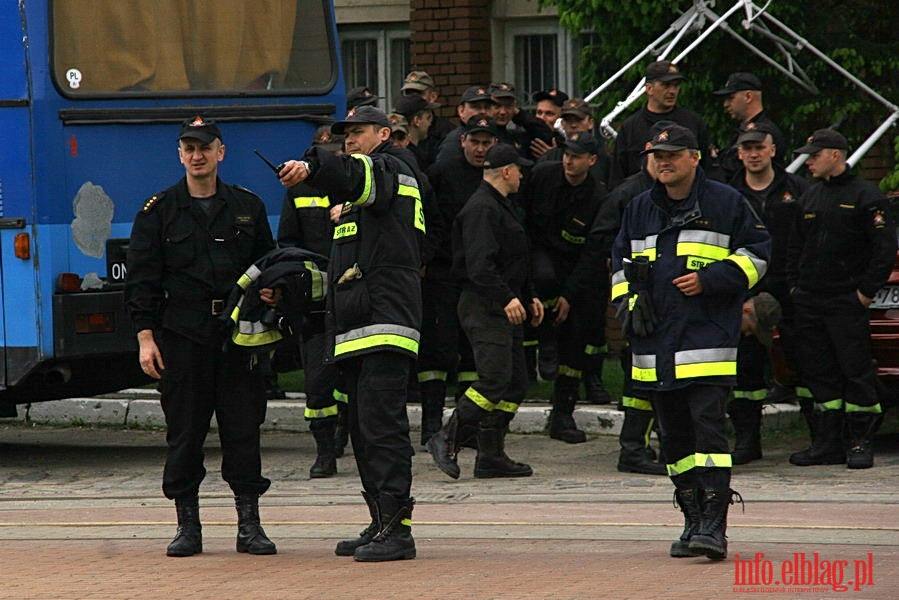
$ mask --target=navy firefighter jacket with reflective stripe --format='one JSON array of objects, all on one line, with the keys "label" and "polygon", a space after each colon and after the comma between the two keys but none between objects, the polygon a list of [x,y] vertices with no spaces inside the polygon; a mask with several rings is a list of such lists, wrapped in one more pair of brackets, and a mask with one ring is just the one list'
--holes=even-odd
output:
[{"label": "navy firefighter jacket with reflective stripe", "polygon": [[[659,322],[651,337],[630,337],[633,362],[632,373],[635,389],[667,392],[694,383],[734,385],[742,309],[746,291],[756,285],[765,274],[770,252],[770,237],[765,227],[743,196],[729,186],[706,178],[699,167],[690,196],[675,204],[666,195],[665,187],[660,183],[637,196],[628,206],[612,251],[612,301],[626,301],[629,291],[622,267],[623,257],[646,256],[652,263],[651,294]],[[675,278],[698,270],[703,290],[698,296],[685,296],[672,282]]]},{"label": "navy firefighter jacket with reflective stripe", "polygon": [[369,155],[358,154],[335,156],[313,147],[304,156],[311,168],[310,184],[327,193],[332,203],[344,204],[344,213],[334,230],[328,274],[330,290],[328,297],[328,331],[334,335],[333,358],[339,360],[375,351],[397,351],[416,358],[418,352],[422,307],[420,284],[420,244],[425,228],[419,185],[411,169],[401,160],[382,151],[386,145],[381,145]]}]

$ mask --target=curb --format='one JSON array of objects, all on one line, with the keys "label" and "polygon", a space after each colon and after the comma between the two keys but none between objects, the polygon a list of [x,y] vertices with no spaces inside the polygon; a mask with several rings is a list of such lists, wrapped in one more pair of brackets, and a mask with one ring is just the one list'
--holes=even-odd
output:
[{"label": "curb", "polygon": [[[75,398],[17,405],[17,417],[9,419],[21,422],[66,426],[93,425],[104,425],[143,428],[162,428],[165,423],[157,392],[153,390],[124,390],[119,393],[90,398]],[[288,393],[288,400],[268,400],[265,421],[260,428],[264,431],[309,431],[308,422],[304,419],[305,395],[296,393]],[[582,405],[576,408],[574,417],[578,427],[587,433],[619,436],[624,414],[611,406]],[[547,429],[551,406],[545,402],[525,400],[510,427],[514,433],[543,433]],[[784,428],[800,422],[799,406],[791,404],[765,404],[763,410],[763,420],[767,427]],[[407,408],[411,430],[420,431],[421,405],[411,404]],[[444,414],[445,418],[449,418],[452,408],[446,408]],[[211,427],[216,428],[214,416]]]}]

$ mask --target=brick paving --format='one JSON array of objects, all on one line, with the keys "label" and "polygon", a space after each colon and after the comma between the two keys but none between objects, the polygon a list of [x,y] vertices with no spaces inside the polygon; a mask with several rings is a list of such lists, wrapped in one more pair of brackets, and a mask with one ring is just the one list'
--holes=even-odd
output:
[{"label": "brick paving", "polygon": [[[351,457],[340,459],[339,477],[309,481],[305,475],[313,456],[309,434],[267,433],[264,437],[264,467],[274,486],[262,500],[262,519],[279,548],[278,556],[254,557],[234,552],[234,509],[218,473],[219,452],[211,439],[201,502],[204,530],[204,554],[182,559],[164,557],[164,548],[174,532],[174,511],[158,490],[165,437],[158,431],[48,429],[0,426],[0,599],[70,600],[167,598],[340,599],[496,599],[691,598],[896,598],[899,585],[899,450],[896,440],[879,440],[876,469],[854,472],[838,466],[795,468],[785,461],[795,442],[770,440],[764,460],[735,469],[734,486],[746,498],[746,512],[732,506],[729,531],[731,556],[724,562],[667,558],[668,545],[680,532],[681,516],[671,505],[671,486],[665,478],[622,474],[615,471],[616,439],[594,435],[586,444],[566,445],[539,435],[510,435],[509,455],[532,462],[536,476],[517,480],[476,480],[471,477],[472,455],[462,455],[463,477],[451,482],[436,471],[422,451],[415,458],[417,560],[368,565],[332,554],[335,541],[358,531],[367,519]],[[810,561],[817,551],[820,561],[847,561],[842,581],[854,579],[871,552],[873,583],[842,591],[829,585],[805,586],[798,592],[771,581],[768,590],[750,591],[751,586],[735,586],[735,575],[743,566],[733,560],[764,554],[757,564],[781,575],[781,564],[802,552]]]}]

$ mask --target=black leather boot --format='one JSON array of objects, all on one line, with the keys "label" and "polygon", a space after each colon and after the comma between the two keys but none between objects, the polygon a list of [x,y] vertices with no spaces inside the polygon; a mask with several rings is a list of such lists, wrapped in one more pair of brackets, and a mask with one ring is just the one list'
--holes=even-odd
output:
[{"label": "black leather boot", "polygon": [[310,478],[328,478],[337,474],[336,449],[335,436],[336,420],[330,424],[324,423],[312,425],[316,428],[312,431],[316,444],[317,454],[316,459],[310,470]]},{"label": "black leather boot", "polygon": [[533,474],[532,468],[526,464],[515,461],[508,457],[504,450],[504,438],[509,428],[498,422],[498,417],[491,416],[483,421],[477,434],[478,444],[478,451],[474,471],[474,477],[480,478],[527,477]]},{"label": "black leather boot", "polygon": [[604,386],[602,377],[603,367],[603,361],[599,360],[597,364],[584,371],[582,379],[584,391],[584,402],[590,404],[608,404],[612,402],[612,398]]},{"label": "black leather boot", "polygon": [[814,437],[811,447],[805,450],[792,454],[789,458],[790,463],[799,466],[805,466],[829,464],[845,464],[847,459],[846,453],[843,444],[843,438],[842,434],[844,422],[844,413],[842,409],[835,410],[815,411]]},{"label": "black leather boot", "polygon": [[684,530],[678,540],[672,543],[670,550],[670,556],[675,558],[701,556],[701,552],[689,549],[689,543],[693,535],[699,532],[701,520],[701,508],[699,502],[699,491],[695,489],[675,489],[674,498],[676,504],[684,514],[685,523]]},{"label": "black leather boot", "polygon": [[688,545],[688,549],[704,555],[713,560],[721,560],[727,557],[727,543],[726,534],[727,518],[729,505],[738,502],[742,504],[743,500],[740,494],[730,489],[706,489],[701,491],[702,495],[701,504],[701,518],[699,530],[691,536]]},{"label": "black leather boot", "polygon": [[586,442],[586,434],[578,429],[573,417],[574,408],[578,398],[578,390],[579,380],[561,374],[555,382],[550,419],[549,433],[551,438],[573,444]]},{"label": "black leather boot", "polygon": [[354,560],[362,562],[378,562],[411,559],[416,558],[416,550],[414,540],[411,534],[411,517],[415,499],[399,500],[386,494],[379,497],[378,502],[382,525],[380,530],[369,543],[357,548],[354,553]]},{"label": "black leather boot", "polygon": [[236,545],[237,552],[248,553],[255,555],[271,555],[277,553],[276,546],[266,535],[260,523],[258,495],[254,494],[240,494],[235,496],[235,504],[238,515],[238,531]]},{"label": "black leather boot", "polygon": [[459,448],[457,444],[457,434],[459,423],[458,409],[456,409],[442,428],[430,437],[426,445],[429,452],[438,468],[453,479],[459,479],[460,471],[457,460]]},{"label": "black leather boot", "polygon": [[364,491],[361,493],[368,507],[371,518],[370,524],[355,539],[339,541],[335,549],[335,554],[339,556],[353,556],[356,549],[369,543],[381,529],[381,521],[378,503],[376,498]]},{"label": "black leather boot", "polygon": [[849,447],[846,455],[847,467],[851,469],[864,469],[873,467],[874,461],[873,450],[871,444],[871,438],[876,428],[879,414],[866,412],[854,412],[846,414],[847,427],[849,438]]},{"label": "black leather boot", "polygon": [[166,555],[174,557],[182,557],[191,556],[202,552],[202,535],[198,499],[197,495],[192,497],[175,499],[178,523],[177,533],[172,542],[168,545]]},{"label": "black leather boot", "polygon": [[737,465],[745,464],[762,458],[760,432],[762,417],[762,406],[760,401],[750,400],[742,398],[735,398],[729,403],[728,410],[735,433],[735,442],[732,454],[732,464]]},{"label": "black leather boot", "polygon": [[632,407],[624,407],[625,414],[619,439],[621,448],[617,467],[618,471],[654,475],[667,475],[667,468],[652,458],[651,450],[648,445],[648,440],[654,419],[652,411],[639,410]]},{"label": "black leather boot", "polygon": [[422,411],[421,424],[421,444],[426,445],[431,436],[441,429],[443,422],[443,414],[446,392],[446,382],[439,380],[431,380],[420,384],[421,404]]}]

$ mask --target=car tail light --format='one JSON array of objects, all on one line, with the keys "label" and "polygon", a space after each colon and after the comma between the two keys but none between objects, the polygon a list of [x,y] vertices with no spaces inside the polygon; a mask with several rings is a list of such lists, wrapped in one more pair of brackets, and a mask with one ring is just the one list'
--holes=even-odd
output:
[{"label": "car tail light", "polygon": [[114,313],[86,313],[76,315],[75,326],[75,332],[79,334],[102,333],[109,333],[115,331],[115,317]]}]

